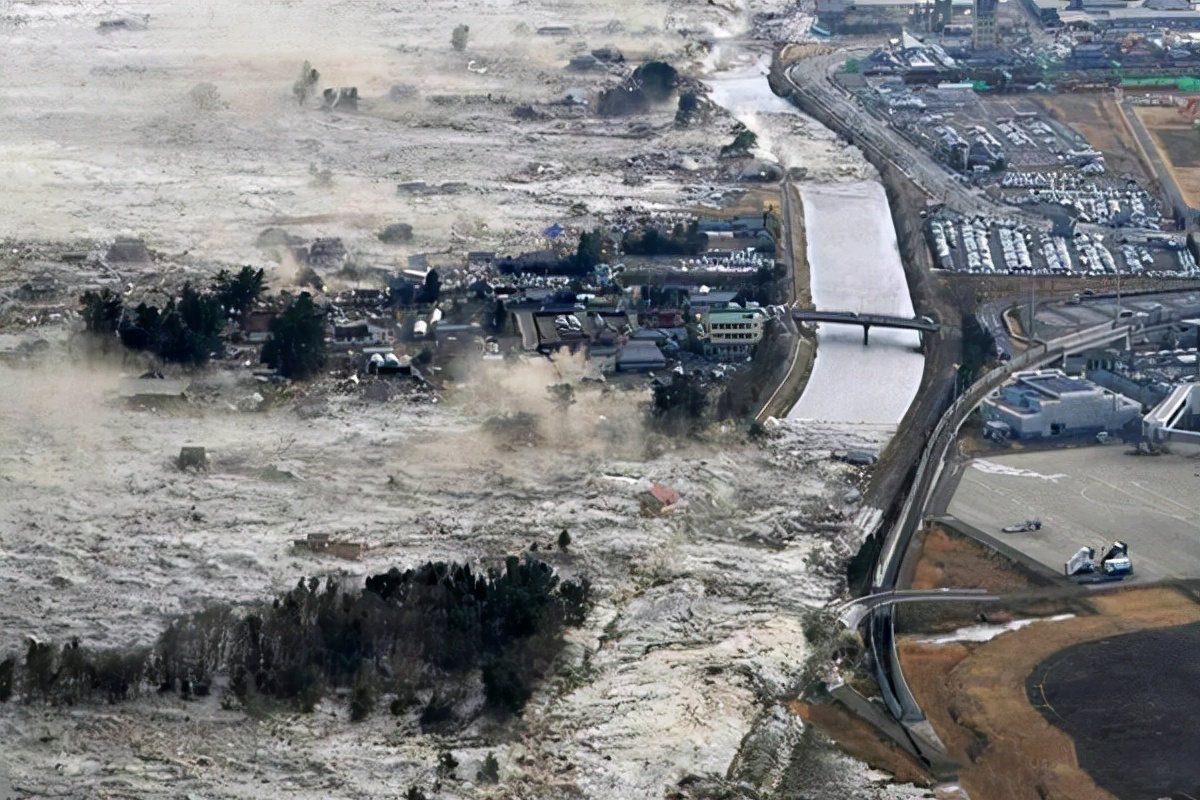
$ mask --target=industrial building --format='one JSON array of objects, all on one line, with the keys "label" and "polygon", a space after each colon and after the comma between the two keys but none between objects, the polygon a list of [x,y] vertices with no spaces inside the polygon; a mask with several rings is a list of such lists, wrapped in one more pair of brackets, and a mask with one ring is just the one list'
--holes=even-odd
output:
[{"label": "industrial building", "polygon": [[972,47],[976,50],[994,50],[997,46],[996,20],[998,0],[974,0],[973,4],[972,29]]},{"label": "industrial building", "polygon": [[941,30],[952,18],[955,11],[964,12],[972,8],[972,0],[817,0],[816,11],[820,27],[831,33],[856,34],[879,32],[898,32],[905,28],[920,30]]},{"label": "industrial building", "polygon": [[1044,26],[1054,27],[1062,24],[1085,25],[1093,28],[1131,30],[1158,28],[1183,29],[1200,29],[1200,11],[1194,9],[1188,0],[1024,0],[1026,7]]},{"label": "industrial building", "polygon": [[762,339],[767,315],[761,308],[749,308],[731,307],[719,310],[707,309],[700,313],[696,333],[705,355],[710,357],[725,358],[744,356],[749,355]]},{"label": "industrial building", "polygon": [[986,421],[1006,424],[1014,438],[1024,439],[1082,436],[1107,431],[1118,432],[1141,416],[1140,404],[1086,380],[1070,377],[1060,370],[1038,370],[1015,373],[1012,381],[993,393],[983,401],[981,412]]}]

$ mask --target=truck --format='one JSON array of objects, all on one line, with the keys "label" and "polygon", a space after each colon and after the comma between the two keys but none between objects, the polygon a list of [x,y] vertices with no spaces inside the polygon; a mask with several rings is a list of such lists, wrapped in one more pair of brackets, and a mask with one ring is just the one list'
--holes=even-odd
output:
[{"label": "truck", "polygon": [[1071,577],[1096,574],[1101,580],[1119,580],[1133,573],[1133,565],[1128,553],[1128,544],[1118,540],[1102,549],[1100,557],[1097,561],[1095,549],[1083,546],[1064,563],[1064,576]]}]

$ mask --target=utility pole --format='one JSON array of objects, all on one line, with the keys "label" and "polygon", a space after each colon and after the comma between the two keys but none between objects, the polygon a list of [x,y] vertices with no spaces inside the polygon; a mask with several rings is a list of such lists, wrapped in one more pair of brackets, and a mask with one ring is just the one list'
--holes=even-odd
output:
[{"label": "utility pole", "polygon": [[1114,327],[1119,324],[1120,320],[1121,304],[1121,272],[1120,267],[1114,260],[1114,264],[1116,269],[1116,307],[1114,313]]},{"label": "utility pole", "polygon": [[1030,347],[1033,345],[1036,339],[1035,321],[1036,301],[1036,284],[1032,272],[1030,278],[1030,296],[1029,319],[1028,335]]}]

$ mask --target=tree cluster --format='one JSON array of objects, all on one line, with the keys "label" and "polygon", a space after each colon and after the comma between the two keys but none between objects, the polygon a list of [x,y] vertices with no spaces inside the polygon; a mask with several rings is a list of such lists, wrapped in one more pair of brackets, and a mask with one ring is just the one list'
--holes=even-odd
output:
[{"label": "tree cluster", "polygon": [[984,366],[996,352],[994,337],[973,313],[964,313],[961,318],[962,329],[961,362],[956,379],[961,387],[970,386],[984,371]]},{"label": "tree cluster", "polygon": [[117,331],[123,344],[130,349],[148,351],[168,362],[197,365],[205,363],[214,353],[220,353],[223,348],[220,336],[225,324],[225,316],[217,298],[212,293],[199,293],[189,283],[183,287],[180,298],[170,300],[161,308],[143,302],[131,311],[126,310]]},{"label": "tree cluster", "polygon": [[650,421],[658,428],[672,432],[690,430],[705,419],[709,411],[709,386],[698,371],[686,372],[676,369],[669,378],[657,380],[652,387],[653,400],[650,409]]},{"label": "tree cluster", "polygon": [[330,689],[350,689],[350,717],[360,720],[371,713],[380,694],[393,693],[392,711],[398,714],[428,695],[420,717],[425,726],[453,720],[456,694],[477,675],[482,682],[489,707],[502,714],[519,713],[560,648],[562,626],[581,624],[590,607],[590,589],[586,580],[562,582],[550,565],[532,558],[509,557],[503,568],[475,574],[468,565],[432,563],[404,571],[396,569],[366,578],[365,587],[346,588],[338,579],[304,581],[263,608],[242,615],[220,606],[175,621],[151,648],[94,651],[73,642],[63,648],[31,640],[22,663],[13,657],[0,662],[0,702],[21,690],[26,699],[68,704],[92,700],[118,702],[149,686],[191,697],[206,695],[215,676],[227,675],[231,691],[247,708],[278,700],[309,711]]},{"label": "tree cluster", "polygon": [[303,292],[289,304],[280,316],[271,320],[269,328],[272,336],[264,345],[261,355],[261,361],[276,370],[285,377],[304,380],[323,368],[326,360],[325,327],[322,315],[317,308],[308,292]]},{"label": "tree cluster", "polygon": [[581,232],[576,252],[569,265],[575,274],[580,274],[589,272],[602,262],[604,237],[602,232],[598,230]]},{"label": "tree cluster", "polygon": [[731,143],[722,147],[719,154],[723,157],[741,157],[748,156],[753,148],[757,146],[757,135],[752,131],[744,129],[737,133]]},{"label": "tree cluster", "polygon": [[122,343],[130,349],[151,352],[165,361],[184,364],[201,364],[223,349],[221,334],[228,316],[241,317],[264,291],[264,272],[247,266],[235,274],[222,270],[208,290],[198,290],[186,283],[179,298],[171,298],[162,308],[142,302],[132,309],[126,307],[121,296],[108,289],[86,292],[81,297],[82,315],[87,331],[102,336],[118,335]]},{"label": "tree cluster", "polygon": [[660,231],[656,228],[649,226],[627,232],[622,238],[622,249],[625,253],[633,255],[697,255],[707,251],[708,235],[700,231],[698,221],[694,220],[686,226],[682,223],[677,223],[669,234]]},{"label": "tree cluster", "polygon": [[265,288],[265,278],[263,269],[254,270],[251,266],[244,266],[236,273],[231,273],[226,270],[221,270],[216,277],[213,286],[213,292],[229,316],[240,318],[248,311],[262,294]]},{"label": "tree cluster", "polygon": [[427,272],[421,289],[420,298],[420,302],[430,304],[437,303],[440,297],[441,283],[439,274],[436,269],[432,269]]}]

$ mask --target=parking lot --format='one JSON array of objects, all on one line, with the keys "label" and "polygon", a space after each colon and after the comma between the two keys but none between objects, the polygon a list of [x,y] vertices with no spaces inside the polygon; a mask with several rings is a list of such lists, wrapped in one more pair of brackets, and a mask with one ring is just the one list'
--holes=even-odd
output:
[{"label": "parking lot", "polygon": [[[1127,455],[1128,447],[1116,444],[1036,452],[1008,453],[976,459],[967,465],[950,503],[948,513],[1005,543],[1061,574],[1064,561],[1083,545],[1099,549],[1116,538],[1127,543],[1135,569],[1130,581],[1143,582],[1167,578],[1198,578],[1200,569],[1200,460],[1182,455],[1140,456]],[[1040,532],[1004,534],[999,529],[1029,518],[1040,518],[1043,524]]]},{"label": "parking lot", "polygon": [[1039,274],[1084,277],[1198,277],[1200,270],[1183,237],[1115,229],[1094,230],[1090,233],[1078,232],[1071,237],[1056,236],[1007,219],[966,218],[951,212],[942,212],[929,218],[926,226],[930,247],[941,269],[978,274]]}]

